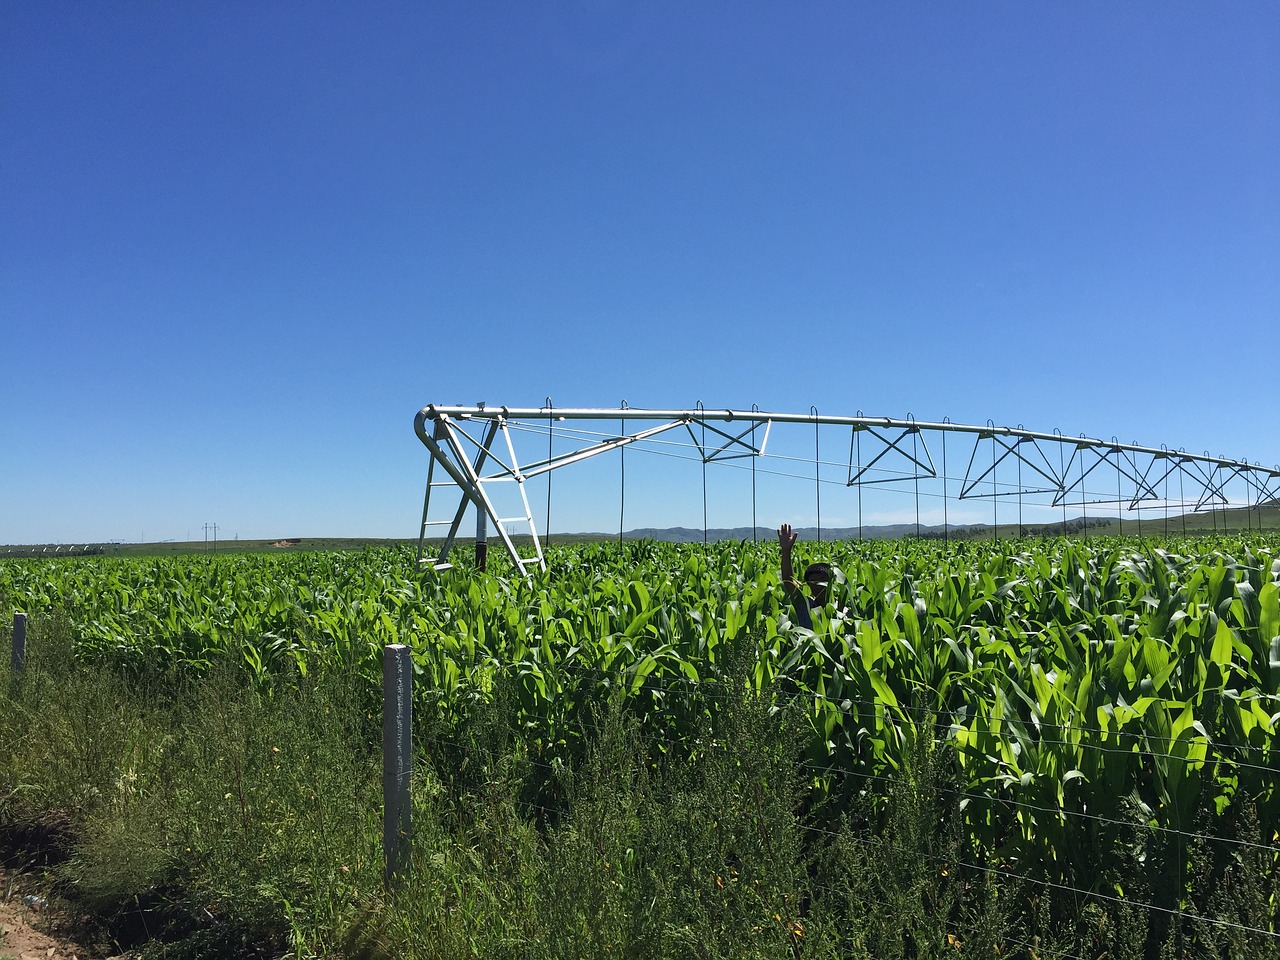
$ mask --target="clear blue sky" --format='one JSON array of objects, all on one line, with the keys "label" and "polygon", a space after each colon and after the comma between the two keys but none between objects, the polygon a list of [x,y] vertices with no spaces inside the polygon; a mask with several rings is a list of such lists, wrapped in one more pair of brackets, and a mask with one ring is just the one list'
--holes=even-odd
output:
[{"label": "clear blue sky", "polygon": [[[575,406],[750,407],[1016,424],[1277,462],[1280,453],[1280,7],[1274,4],[1058,3],[25,3],[3,0],[0,22],[0,543],[200,537],[208,520],[225,536],[414,536],[428,456],[411,431],[414,412],[429,402]],[[560,529],[607,529],[616,522],[616,491],[582,490],[553,508]],[[651,510],[637,488],[634,523],[694,521],[661,513],[698,474],[652,475]],[[776,501],[761,522],[792,515]]]}]

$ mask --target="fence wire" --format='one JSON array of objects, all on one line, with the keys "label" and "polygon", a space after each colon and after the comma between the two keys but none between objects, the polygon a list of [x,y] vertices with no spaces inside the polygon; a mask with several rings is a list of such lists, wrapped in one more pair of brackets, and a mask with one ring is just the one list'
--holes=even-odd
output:
[{"label": "fence wire", "polygon": [[[842,833],[812,824],[797,822],[794,826],[800,832],[827,840],[848,840],[870,848],[887,849],[905,855],[922,857],[942,867],[973,871],[1000,879],[1050,889],[1084,899],[1110,903],[1258,936],[1280,943],[1280,932],[1203,915],[1189,910],[1172,908],[1136,899],[1062,883],[1027,873],[964,859],[933,854],[916,846],[909,847],[878,837],[863,837],[853,833]],[[1090,817],[1095,820],[1136,830],[1151,829],[1206,843],[1226,842],[1274,856],[1280,856],[1280,847],[1157,827],[1132,821]],[[524,799],[512,798],[513,804],[545,821],[558,819],[566,811]],[[551,774],[563,774],[563,767],[522,756],[518,762]],[[1083,960],[1073,954],[1054,951],[1016,939],[1004,938],[1010,945],[1034,947],[1041,952],[1071,960]],[[470,744],[436,736],[429,743],[463,752]],[[907,781],[873,774],[860,773],[863,778],[893,786]],[[454,782],[473,791],[483,789],[487,782],[463,778]],[[942,793],[958,798],[968,797],[987,800],[991,798],[943,788]],[[604,728],[597,724],[582,722],[582,730],[600,733]],[[816,767],[801,762],[800,767],[810,772],[837,769]],[[1035,811],[1046,809],[1014,801],[1012,806]],[[819,892],[834,893],[833,888],[817,886]],[[668,745],[679,746],[680,741],[664,740]],[[518,715],[517,710],[508,711],[514,720]],[[1067,811],[1046,811],[1056,813],[1071,813]]]}]

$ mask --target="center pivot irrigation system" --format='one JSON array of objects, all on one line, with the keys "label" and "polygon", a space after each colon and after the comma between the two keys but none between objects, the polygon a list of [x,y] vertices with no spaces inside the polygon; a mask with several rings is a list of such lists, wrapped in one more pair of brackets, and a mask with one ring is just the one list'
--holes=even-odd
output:
[{"label": "center pivot irrigation system", "polygon": [[[695,407],[687,410],[622,408],[553,408],[549,400],[540,408],[429,405],[417,413],[414,430],[430,454],[417,560],[444,570],[469,504],[475,507],[477,553],[482,560],[490,525],[522,575],[533,565],[545,568],[545,559],[526,485],[531,478],[630,446],[702,462],[705,537],[707,464],[746,460],[752,476],[752,527],[754,531],[756,471],[814,482],[820,540],[822,485],[834,483],[857,490],[860,531],[862,488],[884,484],[914,493],[918,531],[921,495],[938,497],[928,484],[941,484],[944,534],[948,529],[947,501],[989,500],[1017,499],[1020,531],[1023,503],[1061,509],[1064,529],[1068,507],[1110,504],[1120,511],[1136,512],[1140,530],[1143,511],[1163,510],[1167,525],[1170,508],[1192,513],[1229,507],[1255,508],[1280,502],[1280,468],[1173,449],[1007,427],[880,417],[787,413]],[[777,451],[780,433],[812,428],[812,457]],[[959,436],[965,465],[962,476],[948,473],[946,439]],[[495,506],[497,489],[514,483],[517,515],[502,517]],[[441,490],[454,508],[451,519],[430,520],[433,491]],[[820,447],[824,427],[829,447],[832,433],[839,433],[841,460],[824,459]],[[424,556],[431,530],[448,527],[436,557]],[[530,460],[517,457],[517,433],[531,452]],[[518,550],[513,535],[529,538],[523,554]],[[843,432],[848,431],[848,457],[843,457]],[[623,459],[621,495],[625,504],[625,463]],[[555,453],[553,440],[571,448]],[[547,527],[550,521],[550,485],[548,477]]]}]

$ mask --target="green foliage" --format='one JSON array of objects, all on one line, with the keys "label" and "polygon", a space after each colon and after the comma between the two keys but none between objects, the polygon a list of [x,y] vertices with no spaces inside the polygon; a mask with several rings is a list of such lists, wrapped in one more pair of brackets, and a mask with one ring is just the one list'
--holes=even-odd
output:
[{"label": "green foliage", "polygon": [[[200,911],[228,927],[228,907],[268,941],[350,952],[404,951],[426,925],[434,932],[418,955],[539,955],[530,944],[555,945],[553,955],[913,955],[969,955],[1026,942],[1118,956],[1151,955],[1154,948],[1238,956],[1249,926],[1277,929],[1276,863],[1280,824],[1275,737],[1280,715],[1280,544],[1260,536],[1170,541],[871,542],[807,545],[837,566],[829,604],[810,631],[793,623],[770,545],[597,544],[555,548],[550,571],[521,580],[491,561],[491,574],[415,572],[407,548],[360,553],[0,561],[0,609],[31,612],[31,667],[0,700],[0,816],[10,822],[56,821],[74,839],[62,874],[84,903],[108,917],[150,911],[151,922],[200,930]],[[381,647],[394,641],[410,646],[415,666],[415,732],[423,749],[413,887],[420,902],[443,904],[438,927],[407,899],[378,896],[376,772]]]}]

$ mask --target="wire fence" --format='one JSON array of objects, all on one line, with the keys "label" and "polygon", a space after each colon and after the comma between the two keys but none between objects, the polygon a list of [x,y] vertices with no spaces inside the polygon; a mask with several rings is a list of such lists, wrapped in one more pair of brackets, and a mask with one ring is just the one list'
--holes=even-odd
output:
[{"label": "wire fence", "polygon": [[[839,832],[816,823],[799,820],[793,826],[803,834],[822,841],[842,839],[933,861],[938,868],[983,875],[1024,888],[1038,888],[1071,898],[1078,904],[1091,902],[1127,908],[1260,938],[1274,947],[1280,946],[1275,913],[1263,926],[1204,914],[1184,898],[1174,907],[1127,895],[1113,886],[1084,887],[1025,865],[982,862],[971,846],[967,856],[948,857],[916,847],[901,847],[881,837]],[[1265,862],[1273,873],[1280,862],[1280,833],[1269,823],[1258,840],[1160,824],[1152,812],[1135,806],[1132,816],[1122,819],[1064,805],[1050,806],[1020,797],[1016,788],[1000,794],[982,793],[956,785],[936,784],[932,788],[955,807],[968,803],[989,804],[1023,820],[1029,830],[1052,819],[1065,824],[1093,824],[1109,829],[1112,838],[1162,837],[1182,845],[1249,853]],[[1188,764],[1203,768],[1219,762],[1274,778],[1280,773],[1280,757],[1269,763],[1251,763],[1226,756],[1235,747],[1255,759],[1273,759],[1272,748],[1233,744],[1212,744],[1223,756],[1195,758],[1158,748],[1175,743],[1174,738],[1128,731],[1112,731],[1106,735],[1132,740],[1128,750],[1084,739],[1060,740],[1048,734],[1066,732],[1094,738],[1105,735],[1095,728],[1045,722],[1037,729],[1038,743],[1106,754],[1141,755],[1146,761]],[[646,677],[640,684],[628,685],[629,702],[687,694],[711,711],[728,709],[755,695],[739,681]],[[799,757],[795,767],[804,777],[852,776],[888,797],[915,784],[908,775],[894,775],[840,763],[818,763]],[[884,715],[885,703],[844,697],[838,702],[813,691],[772,693],[771,707],[826,705],[847,711],[853,706]],[[923,706],[906,706],[899,712],[914,716],[937,748],[952,749],[955,720]],[[586,741],[606,735],[609,727],[595,713],[581,711],[562,721]],[[588,685],[608,679],[608,671],[571,664],[560,664],[546,670],[542,679],[554,681],[557,672]],[[665,736],[660,731],[650,733],[664,755],[716,747],[691,745],[688,739]],[[522,710],[491,700],[483,706],[515,730],[529,719]],[[566,812],[526,798],[515,802],[538,819],[556,819]],[[429,738],[424,750],[466,751],[468,743],[437,733]],[[520,762],[550,778],[563,774],[563,765],[523,755]],[[529,663],[488,663],[496,672],[531,673]],[[1041,954],[1068,958],[1076,955],[1042,947]],[[461,779],[463,788],[481,789],[484,782]],[[423,691],[424,700],[442,698],[440,691]],[[1015,938],[1006,942],[1026,948],[1033,945]]]},{"label": "wire fence", "polygon": [[[956,749],[955,731],[984,719],[966,703],[948,712],[920,704],[887,705],[882,701],[858,697],[831,698],[817,691],[773,686],[761,692],[727,668],[729,675],[698,680],[682,676],[645,676],[636,681],[616,671],[570,661],[548,664],[482,659],[471,665],[506,677],[509,683],[531,676],[551,684],[552,697],[590,690],[598,694],[623,687],[629,704],[640,707],[678,700],[710,716],[731,711],[746,702],[778,714],[790,710],[801,719],[816,709],[832,709],[854,721],[892,723],[896,717],[938,750]],[[816,842],[848,841],[866,848],[922,859],[955,875],[984,876],[1019,889],[1052,891],[1077,903],[1103,904],[1246,935],[1280,950],[1275,901],[1269,915],[1251,923],[1206,914],[1180,892],[1172,906],[1124,893],[1113,884],[1082,885],[1017,860],[983,861],[985,852],[969,842],[948,855],[918,845],[903,845],[886,836],[837,829],[797,816],[792,828]],[[1048,822],[1106,827],[1114,839],[1160,837],[1179,844],[1254,856],[1274,876],[1280,861],[1280,825],[1267,822],[1255,839],[1161,823],[1153,811],[1135,805],[1128,817],[1109,816],[1065,803],[1052,805],[1020,795],[1018,786],[987,793],[944,780],[930,786],[954,810],[966,804],[989,804],[1032,830]],[[1206,769],[1217,763],[1252,772],[1274,785],[1280,764],[1270,740],[1265,746],[1219,742],[1203,733],[1204,756],[1172,752],[1178,739],[1147,731],[1111,730],[1039,719],[1026,730],[1036,745]],[[499,719],[505,728],[535,737],[544,732],[573,733],[584,745],[610,734],[609,721],[581,698],[543,729],[529,726],[529,712],[494,695],[475,707]],[[441,708],[468,709],[454,695],[438,689],[421,689],[412,699],[427,709],[416,726],[418,754],[425,758],[465,753],[475,745],[458,734],[463,725],[440,723]],[[796,773],[812,782],[830,777],[852,777],[887,799],[918,786],[909,773],[869,768],[853,762],[818,762],[799,754],[793,759]],[[670,735],[659,722],[643,731],[664,755],[694,755],[719,748],[715,743]],[[554,821],[567,813],[563,805],[550,806],[530,796],[513,796],[512,802],[538,821]],[[525,754],[518,761],[551,782],[564,774],[564,763]],[[1068,960],[1079,955],[1009,936],[1004,943]],[[15,674],[23,668],[18,644],[26,645],[26,616],[14,616]],[[458,770],[452,782],[460,790],[483,791],[487,781]],[[1006,738],[1005,726],[987,719],[986,733]],[[954,926],[960,933],[980,934],[983,930],[960,919]],[[818,884],[813,891],[835,897],[841,891]]]}]

